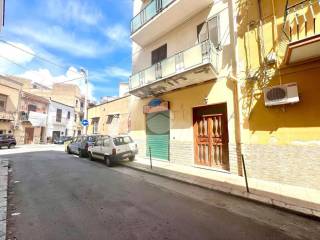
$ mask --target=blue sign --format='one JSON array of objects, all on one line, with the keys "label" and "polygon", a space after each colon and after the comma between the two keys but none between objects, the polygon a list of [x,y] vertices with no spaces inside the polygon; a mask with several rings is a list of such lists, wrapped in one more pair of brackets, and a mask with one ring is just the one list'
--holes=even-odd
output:
[{"label": "blue sign", "polygon": [[81,121],[82,125],[84,126],[88,126],[89,125],[89,121],[85,119]]}]

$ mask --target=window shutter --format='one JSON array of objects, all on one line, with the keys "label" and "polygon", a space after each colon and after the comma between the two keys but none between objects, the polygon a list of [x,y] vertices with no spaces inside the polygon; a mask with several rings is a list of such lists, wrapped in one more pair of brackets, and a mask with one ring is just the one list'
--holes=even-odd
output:
[{"label": "window shutter", "polygon": [[152,51],[151,56],[152,54],[152,65],[153,65],[167,58],[167,44],[164,45]]},{"label": "window shutter", "polygon": [[197,32],[198,42],[200,43],[205,41],[208,40],[208,28],[207,23],[204,22],[200,24],[197,27]]},{"label": "window shutter", "polygon": [[209,20],[208,25],[209,32],[209,36],[211,41],[214,45],[216,47],[220,46],[219,45],[219,25],[218,18],[217,16]]}]

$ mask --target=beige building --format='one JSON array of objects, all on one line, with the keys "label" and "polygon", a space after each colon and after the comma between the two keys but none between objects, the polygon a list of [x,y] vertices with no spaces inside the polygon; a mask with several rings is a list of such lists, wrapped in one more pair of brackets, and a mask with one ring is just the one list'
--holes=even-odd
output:
[{"label": "beige building", "polygon": [[17,121],[18,117],[20,100],[20,94],[22,87],[21,83],[10,78],[5,76],[0,76],[0,134],[12,133],[13,134],[17,125]]},{"label": "beige building", "polygon": [[46,98],[25,92],[21,92],[21,100],[19,118],[19,123],[15,131],[15,137],[18,144],[33,144],[46,143],[46,138],[47,118],[49,101]]},{"label": "beige building", "polygon": [[95,106],[88,109],[88,117],[89,121],[88,134],[99,134],[110,135],[127,134],[129,130],[129,120],[130,120],[128,111],[128,107],[130,96],[128,95],[123,96]]},{"label": "beige building", "polygon": [[81,94],[80,89],[77,85],[60,83],[53,84],[52,88],[47,87],[42,85],[38,83],[35,83],[28,79],[26,79],[15,77],[16,80],[22,82],[24,91],[32,94],[46,98],[46,99],[55,101],[64,104],[68,106],[74,107],[74,117],[73,115],[74,123],[72,136],[76,136],[84,133],[84,129],[81,123],[84,117],[84,106],[85,98]]},{"label": "beige building", "polygon": [[131,95],[129,104],[131,123],[131,135],[138,144],[140,157],[146,157],[151,149],[153,158],[174,163],[220,170],[237,174],[242,174],[242,170],[238,155],[239,141],[236,128],[238,123],[237,107],[237,88],[231,76],[236,73],[235,57],[233,1],[219,1],[205,0],[189,1],[185,0],[157,1],[151,1],[133,0],[134,9],[131,27],[131,37],[133,41],[132,60],[132,74],[129,85]]}]

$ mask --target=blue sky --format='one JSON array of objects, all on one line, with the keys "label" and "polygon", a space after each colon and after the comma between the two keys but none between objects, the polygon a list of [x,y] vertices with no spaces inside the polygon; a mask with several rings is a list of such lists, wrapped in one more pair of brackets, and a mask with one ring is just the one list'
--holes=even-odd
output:
[{"label": "blue sky", "polygon": [[[77,72],[81,66],[89,71],[89,79],[92,84],[90,88],[90,95],[97,100],[104,96],[114,96],[118,94],[118,83],[127,80],[131,70],[131,58],[130,27],[132,0],[27,0],[7,0],[5,25],[0,38],[16,45],[25,50],[36,54],[57,63],[60,67],[44,62],[6,44],[0,42],[0,74],[7,74],[23,76],[45,85],[51,86],[53,82],[63,81],[78,77]],[[83,81],[74,82],[82,87]]]}]

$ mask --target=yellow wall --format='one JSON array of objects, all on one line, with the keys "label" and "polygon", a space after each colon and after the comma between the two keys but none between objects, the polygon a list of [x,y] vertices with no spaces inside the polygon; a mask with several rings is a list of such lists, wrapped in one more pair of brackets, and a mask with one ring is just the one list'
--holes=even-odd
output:
[{"label": "yellow wall", "polygon": [[[99,117],[98,134],[123,134],[128,133],[128,116],[129,118],[128,108],[129,96],[125,96],[127,97],[122,97],[112,101],[104,103],[88,109],[88,117],[90,124],[88,128],[88,133],[91,134],[93,133],[93,125],[92,118]],[[107,124],[108,114],[120,114],[119,123],[115,129],[115,125],[111,124]]]},{"label": "yellow wall", "polygon": [[[257,0],[244,0],[238,2],[238,46],[241,93],[242,135],[242,142],[250,144],[290,144],[300,142],[309,142],[320,141],[320,108],[317,106],[320,101],[319,89],[320,63],[316,62],[291,66],[285,65],[284,58],[288,41],[284,36],[282,31],[285,8],[285,1],[280,1],[262,0],[262,19],[261,40],[259,45],[259,24]],[[298,87],[300,102],[296,104],[271,107],[265,107],[262,89],[266,87],[277,85],[296,82]],[[274,50],[277,55],[277,65],[264,67],[262,60],[265,57]],[[246,76],[249,71],[254,72],[258,77],[256,81],[249,81]],[[315,12],[318,18],[320,15],[320,7],[315,3]],[[310,13],[303,8],[300,12],[306,12],[306,17],[310,19]],[[307,32],[309,36],[313,30],[308,28]],[[300,36],[304,33],[305,29],[301,29]],[[293,32],[293,39],[297,36],[296,32]],[[290,1],[291,4],[299,1]]]},{"label": "yellow wall", "polygon": [[[21,86],[20,84],[14,81],[8,80],[4,78],[0,78],[0,94],[5,95],[7,96],[6,111],[8,113],[10,113],[14,115],[15,121],[17,121],[18,114],[19,110],[19,103]],[[4,130],[7,132],[11,130],[13,133],[14,129],[14,122],[0,122],[0,130]]]},{"label": "yellow wall", "polygon": [[[227,102],[228,112],[228,120],[229,136],[230,142],[235,142],[233,95],[233,83],[230,81],[225,79],[215,80],[211,80],[206,83],[174,91],[160,96],[163,101],[170,101],[170,136],[171,140],[193,142],[193,108],[198,106],[205,105],[205,99],[208,98],[208,105]],[[145,115],[143,112],[143,106],[147,105],[152,98],[140,99],[132,96],[130,101],[129,108],[131,116],[131,134],[134,139],[144,140],[146,135],[145,131],[146,127],[146,122]]]}]

